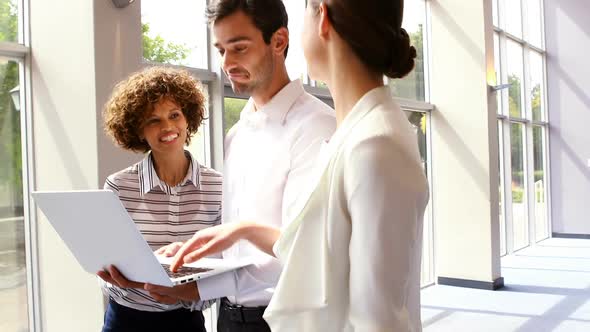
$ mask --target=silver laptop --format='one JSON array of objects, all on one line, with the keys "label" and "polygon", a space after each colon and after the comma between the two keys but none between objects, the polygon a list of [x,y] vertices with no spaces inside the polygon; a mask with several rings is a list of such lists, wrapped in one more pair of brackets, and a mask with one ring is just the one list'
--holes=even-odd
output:
[{"label": "silver laptop", "polygon": [[252,263],[246,260],[232,261],[222,259],[208,258],[186,265],[176,273],[170,272],[169,265],[172,259],[156,255],[151,249],[116,195],[109,190],[86,190],[88,191],[36,192],[31,193],[36,203],[82,267],[89,273],[94,274],[112,264],[116,266],[126,278],[133,281],[142,282],[169,287],[237,269]]}]

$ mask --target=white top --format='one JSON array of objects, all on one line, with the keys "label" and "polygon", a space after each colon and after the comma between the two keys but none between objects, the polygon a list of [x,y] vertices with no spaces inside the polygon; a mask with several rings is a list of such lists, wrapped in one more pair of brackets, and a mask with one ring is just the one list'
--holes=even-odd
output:
[{"label": "white top", "polygon": [[423,217],[428,198],[428,184],[421,164],[415,135],[404,114],[395,103],[388,87],[381,87],[370,91],[361,98],[322,151],[315,174],[317,182],[302,194],[307,195],[296,218],[283,231],[274,248],[275,254],[284,262],[283,273],[264,317],[273,331],[339,332],[344,331],[396,332],[421,331],[420,306],[420,270]]},{"label": "white top", "polygon": [[[282,228],[288,220],[287,215],[313,167],[322,142],[331,136],[336,126],[334,111],[318,99],[305,92],[299,79],[288,84],[263,107],[257,111],[251,98],[242,111],[240,119],[228,133],[225,142],[225,150],[222,222],[256,221]],[[268,305],[281,272],[281,264],[277,259],[263,253],[251,244],[243,241],[224,252],[222,256],[231,258],[254,257],[257,264],[243,268],[237,271],[197,281],[201,299],[205,300],[226,297],[232,302],[247,306],[263,306]]]}]

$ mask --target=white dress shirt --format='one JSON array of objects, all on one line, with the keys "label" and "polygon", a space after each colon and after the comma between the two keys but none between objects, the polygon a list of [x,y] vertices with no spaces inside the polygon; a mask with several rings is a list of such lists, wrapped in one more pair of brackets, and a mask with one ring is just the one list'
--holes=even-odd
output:
[{"label": "white dress shirt", "polygon": [[394,101],[388,87],[380,87],[370,91],[361,98],[343,121],[320,155],[314,175],[315,183],[304,191],[296,218],[283,229],[281,236],[273,248],[277,256],[284,262],[283,271],[270,304],[263,316],[273,331],[288,332],[393,332],[421,332],[420,305],[420,271],[423,216],[428,199],[428,184],[422,168],[415,135],[403,113]]},{"label": "white dress shirt", "polygon": [[[222,222],[256,221],[279,227],[283,227],[288,220],[286,216],[295,201],[313,168],[322,143],[332,135],[336,125],[334,111],[318,99],[305,92],[299,79],[288,84],[265,105],[257,110],[251,98],[242,111],[239,120],[226,136],[225,149]],[[258,263],[217,277],[207,278],[197,282],[201,300],[226,297],[232,302],[246,306],[264,306],[268,305],[281,272],[281,265],[278,260],[262,252],[249,243],[241,241],[222,254],[227,258],[251,257]]]}]

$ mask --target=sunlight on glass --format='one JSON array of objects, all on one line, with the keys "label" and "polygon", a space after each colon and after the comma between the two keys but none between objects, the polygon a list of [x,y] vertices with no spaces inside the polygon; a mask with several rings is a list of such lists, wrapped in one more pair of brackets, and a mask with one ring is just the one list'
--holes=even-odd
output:
[{"label": "sunlight on glass", "polygon": [[511,135],[510,139],[511,145],[512,199],[512,217],[513,231],[514,251],[526,247],[529,243],[527,207],[526,183],[525,160],[525,152],[524,125],[517,123],[511,123]]},{"label": "sunlight on glass", "polygon": [[506,240],[506,220],[504,212],[505,211],[504,200],[504,166],[503,131],[502,122],[498,120],[498,148],[499,154],[498,163],[499,175],[498,173],[499,183],[499,211],[500,233],[500,251],[501,255],[507,255]]},{"label": "sunlight on glass", "polygon": [[0,318],[0,331],[7,332],[28,331],[28,316],[25,233],[24,222],[22,166],[20,107],[19,63],[0,57],[0,142],[0,159],[2,163],[0,170]]},{"label": "sunlight on glass", "polygon": [[533,120],[538,121],[544,120],[544,100],[543,77],[544,79],[543,60],[542,55],[534,51],[529,51],[529,68],[530,82],[529,87],[530,91],[528,93],[530,99],[532,115]]},{"label": "sunlight on glass", "polygon": [[425,46],[424,37],[425,33],[426,9],[425,0],[415,0],[413,1],[406,1],[404,5],[404,10],[403,27],[409,34],[411,43],[416,49],[417,53],[414,70],[403,79],[388,80],[390,88],[395,96],[420,101],[425,101],[426,97],[425,74],[425,67],[424,50]]},{"label": "sunlight on glass", "polygon": [[533,126],[533,150],[534,172],[534,204],[536,241],[539,241],[549,237],[549,232],[547,214],[548,209],[547,205],[546,194],[547,182],[545,172],[545,128],[538,126]]},{"label": "sunlight on glass", "polygon": [[[433,229],[430,217],[430,202],[424,215],[423,226],[424,224],[423,235],[423,243],[421,275],[421,286],[425,286],[434,282],[434,277],[433,262],[434,258],[433,251],[432,235]],[[428,177],[428,156],[427,143],[428,123],[426,113],[405,111],[406,116],[411,124],[415,134],[421,158],[423,169]]]},{"label": "sunlight on glass", "polygon": [[143,56],[145,61],[178,65],[207,69],[207,28],[205,14],[206,2],[203,0],[199,1],[189,0],[169,0],[165,1],[153,0],[142,0],[141,5],[141,17],[143,45]]},{"label": "sunlight on glass", "polygon": [[493,12],[493,24],[495,27],[499,27],[498,12],[498,0],[492,0]]},{"label": "sunlight on glass", "polygon": [[[499,37],[498,33],[494,33],[494,56],[495,78],[495,84],[499,84],[502,80],[501,69],[500,48],[499,41]],[[497,103],[497,113],[502,115],[503,111],[502,97],[503,95],[501,91],[496,93]]]},{"label": "sunlight on glass", "polygon": [[527,35],[526,40],[532,44],[538,47],[543,47],[542,36],[542,13],[541,4],[540,0],[525,0],[525,5],[527,16]]},{"label": "sunlight on glass", "polygon": [[503,0],[503,18],[505,18],[503,21],[504,27],[507,32],[517,37],[522,38],[522,17],[521,4],[520,0]]},{"label": "sunlight on glass", "polygon": [[289,31],[289,48],[286,60],[286,64],[289,76],[292,80],[301,79],[302,83],[306,83],[307,69],[302,47],[301,44],[301,37],[303,25],[303,20],[305,9],[305,1],[297,0],[283,0],[284,4],[288,13],[289,21],[288,27]]},{"label": "sunlight on glass", "polygon": [[521,45],[508,39],[506,43],[507,47],[507,77],[505,78],[510,85],[510,88],[503,90],[504,95],[508,94],[509,115],[512,117],[524,117],[522,97],[523,83],[523,50]]}]

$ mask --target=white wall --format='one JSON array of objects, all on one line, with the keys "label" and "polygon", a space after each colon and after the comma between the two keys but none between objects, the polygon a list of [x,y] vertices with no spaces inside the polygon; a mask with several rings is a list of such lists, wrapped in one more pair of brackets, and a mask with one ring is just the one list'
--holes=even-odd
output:
[{"label": "white wall", "polygon": [[550,126],[550,145],[552,218],[553,232],[590,235],[590,206],[587,202],[590,195],[590,132],[588,128],[590,121],[590,68],[587,63],[590,52],[590,26],[588,5],[587,1],[571,0],[545,0],[545,15],[547,62],[548,107]]},{"label": "white wall", "polygon": [[432,21],[431,52],[432,56],[431,73],[432,102],[436,107],[432,115],[433,205],[436,238],[435,257],[437,276],[442,277],[491,282],[500,276],[498,202],[497,132],[495,95],[488,90],[488,73],[493,73],[493,51],[491,1],[440,0],[430,2]]}]

